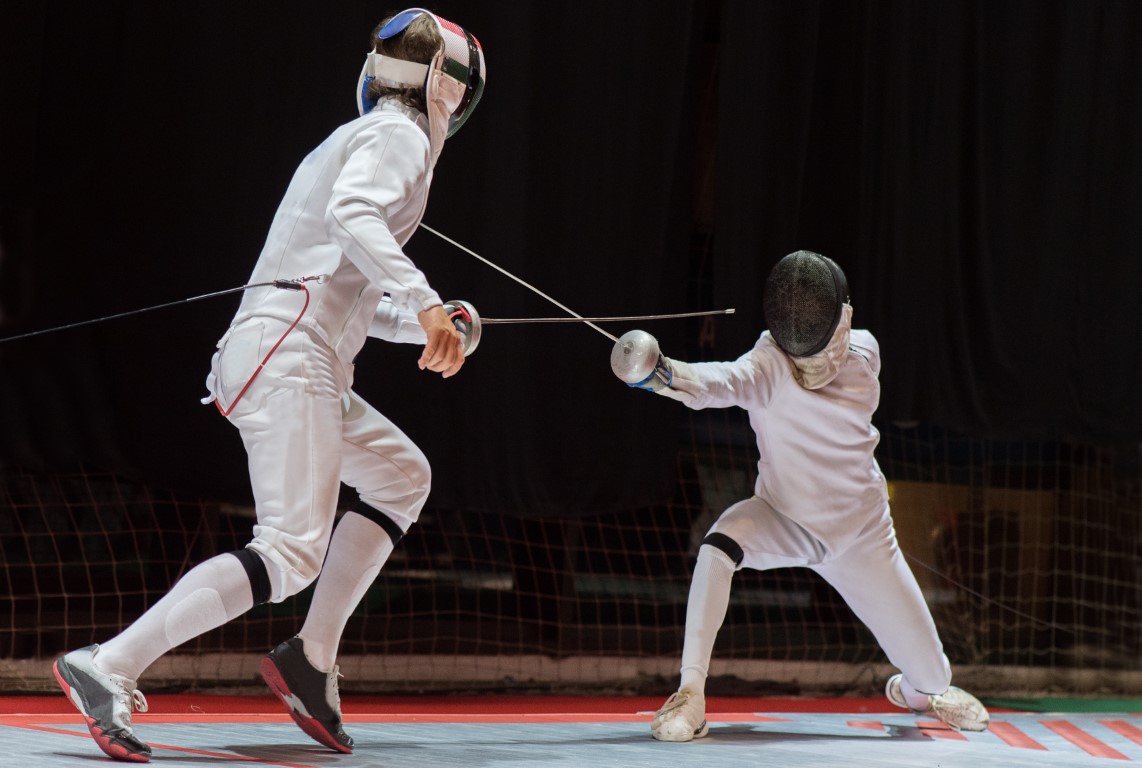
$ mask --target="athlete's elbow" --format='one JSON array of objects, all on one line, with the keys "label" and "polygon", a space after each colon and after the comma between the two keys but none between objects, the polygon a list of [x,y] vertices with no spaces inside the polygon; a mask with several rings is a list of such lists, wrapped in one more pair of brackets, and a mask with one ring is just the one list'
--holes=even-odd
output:
[{"label": "athlete's elbow", "polygon": [[387,227],[387,222],[381,212],[373,205],[357,196],[334,197],[326,208],[324,216],[324,225],[327,233],[332,240],[338,241],[345,237],[352,237],[353,232],[363,227],[369,222],[379,221]]}]

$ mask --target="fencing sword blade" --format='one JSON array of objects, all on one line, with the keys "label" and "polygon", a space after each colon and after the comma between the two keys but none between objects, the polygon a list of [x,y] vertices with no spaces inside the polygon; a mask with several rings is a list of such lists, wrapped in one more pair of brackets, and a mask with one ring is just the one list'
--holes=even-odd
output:
[{"label": "fencing sword blade", "polygon": [[545,317],[523,318],[481,318],[481,324],[519,324],[542,323],[565,323],[588,322],[594,323],[617,322],[637,322],[734,314],[736,310],[731,308],[728,309],[678,313],[626,316],[582,317]]},{"label": "fencing sword blade", "polygon": [[477,259],[500,273],[530,290],[571,315],[575,322],[583,322],[613,342],[618,342],[618,338],[597,325],[588,318],[586,318],[525,281],[480,255],[471,249],[421,222],[418,226]]}]

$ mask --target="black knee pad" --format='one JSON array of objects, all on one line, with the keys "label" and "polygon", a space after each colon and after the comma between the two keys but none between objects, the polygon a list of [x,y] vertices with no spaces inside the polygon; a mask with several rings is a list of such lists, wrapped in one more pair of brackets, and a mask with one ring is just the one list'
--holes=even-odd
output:
[{"label": "black knee pad", "polygon": [[741,546],[734,540],[730,537],[720,532],[715,532],[707,535],[703,541],[703,545],[710,545],[722,551],[731,559],[734,564],[735,568],[740,567],[744,559],[744,552]]},{"label": "black knee pad", "polygon": [[231,553],[241,562],[250,580],[254,607],[269,602],[272,595],[272,588],[266,564],[262,557],[249,548],[240,550]]},{"label": "black knee pad", "polygon": [[393,519],[359,499],[350,505],[349,511],[357,513],[381,527],[390,537],[395,547],[404,536],[404,532]]}]

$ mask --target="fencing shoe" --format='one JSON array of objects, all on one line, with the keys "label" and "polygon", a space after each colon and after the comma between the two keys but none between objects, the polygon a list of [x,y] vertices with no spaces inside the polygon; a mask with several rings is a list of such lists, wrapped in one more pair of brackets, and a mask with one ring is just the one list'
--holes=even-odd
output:
[{"label": "fencing shoe", "polygon": [[694,694],[690,689],[682,689],[671,695],[656,713],[651,729],[652,735],[655,739],[666,741],[683,742],[707,736],[709,728],[705,718],[705,703],[704,696]]},{"label": "fencing shoe", "polygon": [[71,652],[60,658],[53,664],[53,671],[58,682],[70,701],[85,718],[91,735],[105,754],[119,761],[149,762],[152,749],[133,734],[131,720],[133,711],[147,712],[148,707],[145,697],[137,689],[135,681],[99,670],[94,663],[94,656],[99,646],[93,645]]},{"label": "fencing shoe", "polygon": [[259,673],[272,691],[288,708],[292,718],[303,731],[322,745],[342,753],[352,753],[354,740],[343,731],[336,667],[329,673],[320,672],[310,664],[304,653],[302,639],[295,636],[279,645],[262,660]]},{"label": "fencing shoe", "polygon": [[928,695],[928,707],[921,709],[916,709],[907,702],[901,689],[902,675],[897,674],[889,678],[886,687],[886,695],[890,702],[898,707],[911,710],[916,714],[926,714],[933,715],[952,729],[975,732],[987,730],[990,717],[986,708],[975,696],[955,686],[949,686],[948,690],[941,695]]}]

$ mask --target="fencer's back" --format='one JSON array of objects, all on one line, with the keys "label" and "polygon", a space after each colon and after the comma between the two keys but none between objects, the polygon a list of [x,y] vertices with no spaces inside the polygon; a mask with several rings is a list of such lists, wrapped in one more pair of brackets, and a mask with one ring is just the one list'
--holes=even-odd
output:
[{"label": "fencer's back", "polygon": [[[412,236],[424,212],[432,175],[430,147],[422,127],[401,107],[386,102],[370,113],[339,128],[301,162],[273,219],[264,247],[252,274],[250,282],[262,282],[314,274],[328,274],[329,280],[309,284],[312,305],[300,325],[313,331],[346,362],[352,359],[363,344],[370,321],[384,292],[388,292],[397,304],[417,311],[440,300],[419,270],[403,253],[401,246]],[[255,315],[290,322],[298,315],[298,297],[287,291],[259,290],[246,292],[233,324]]]}]

